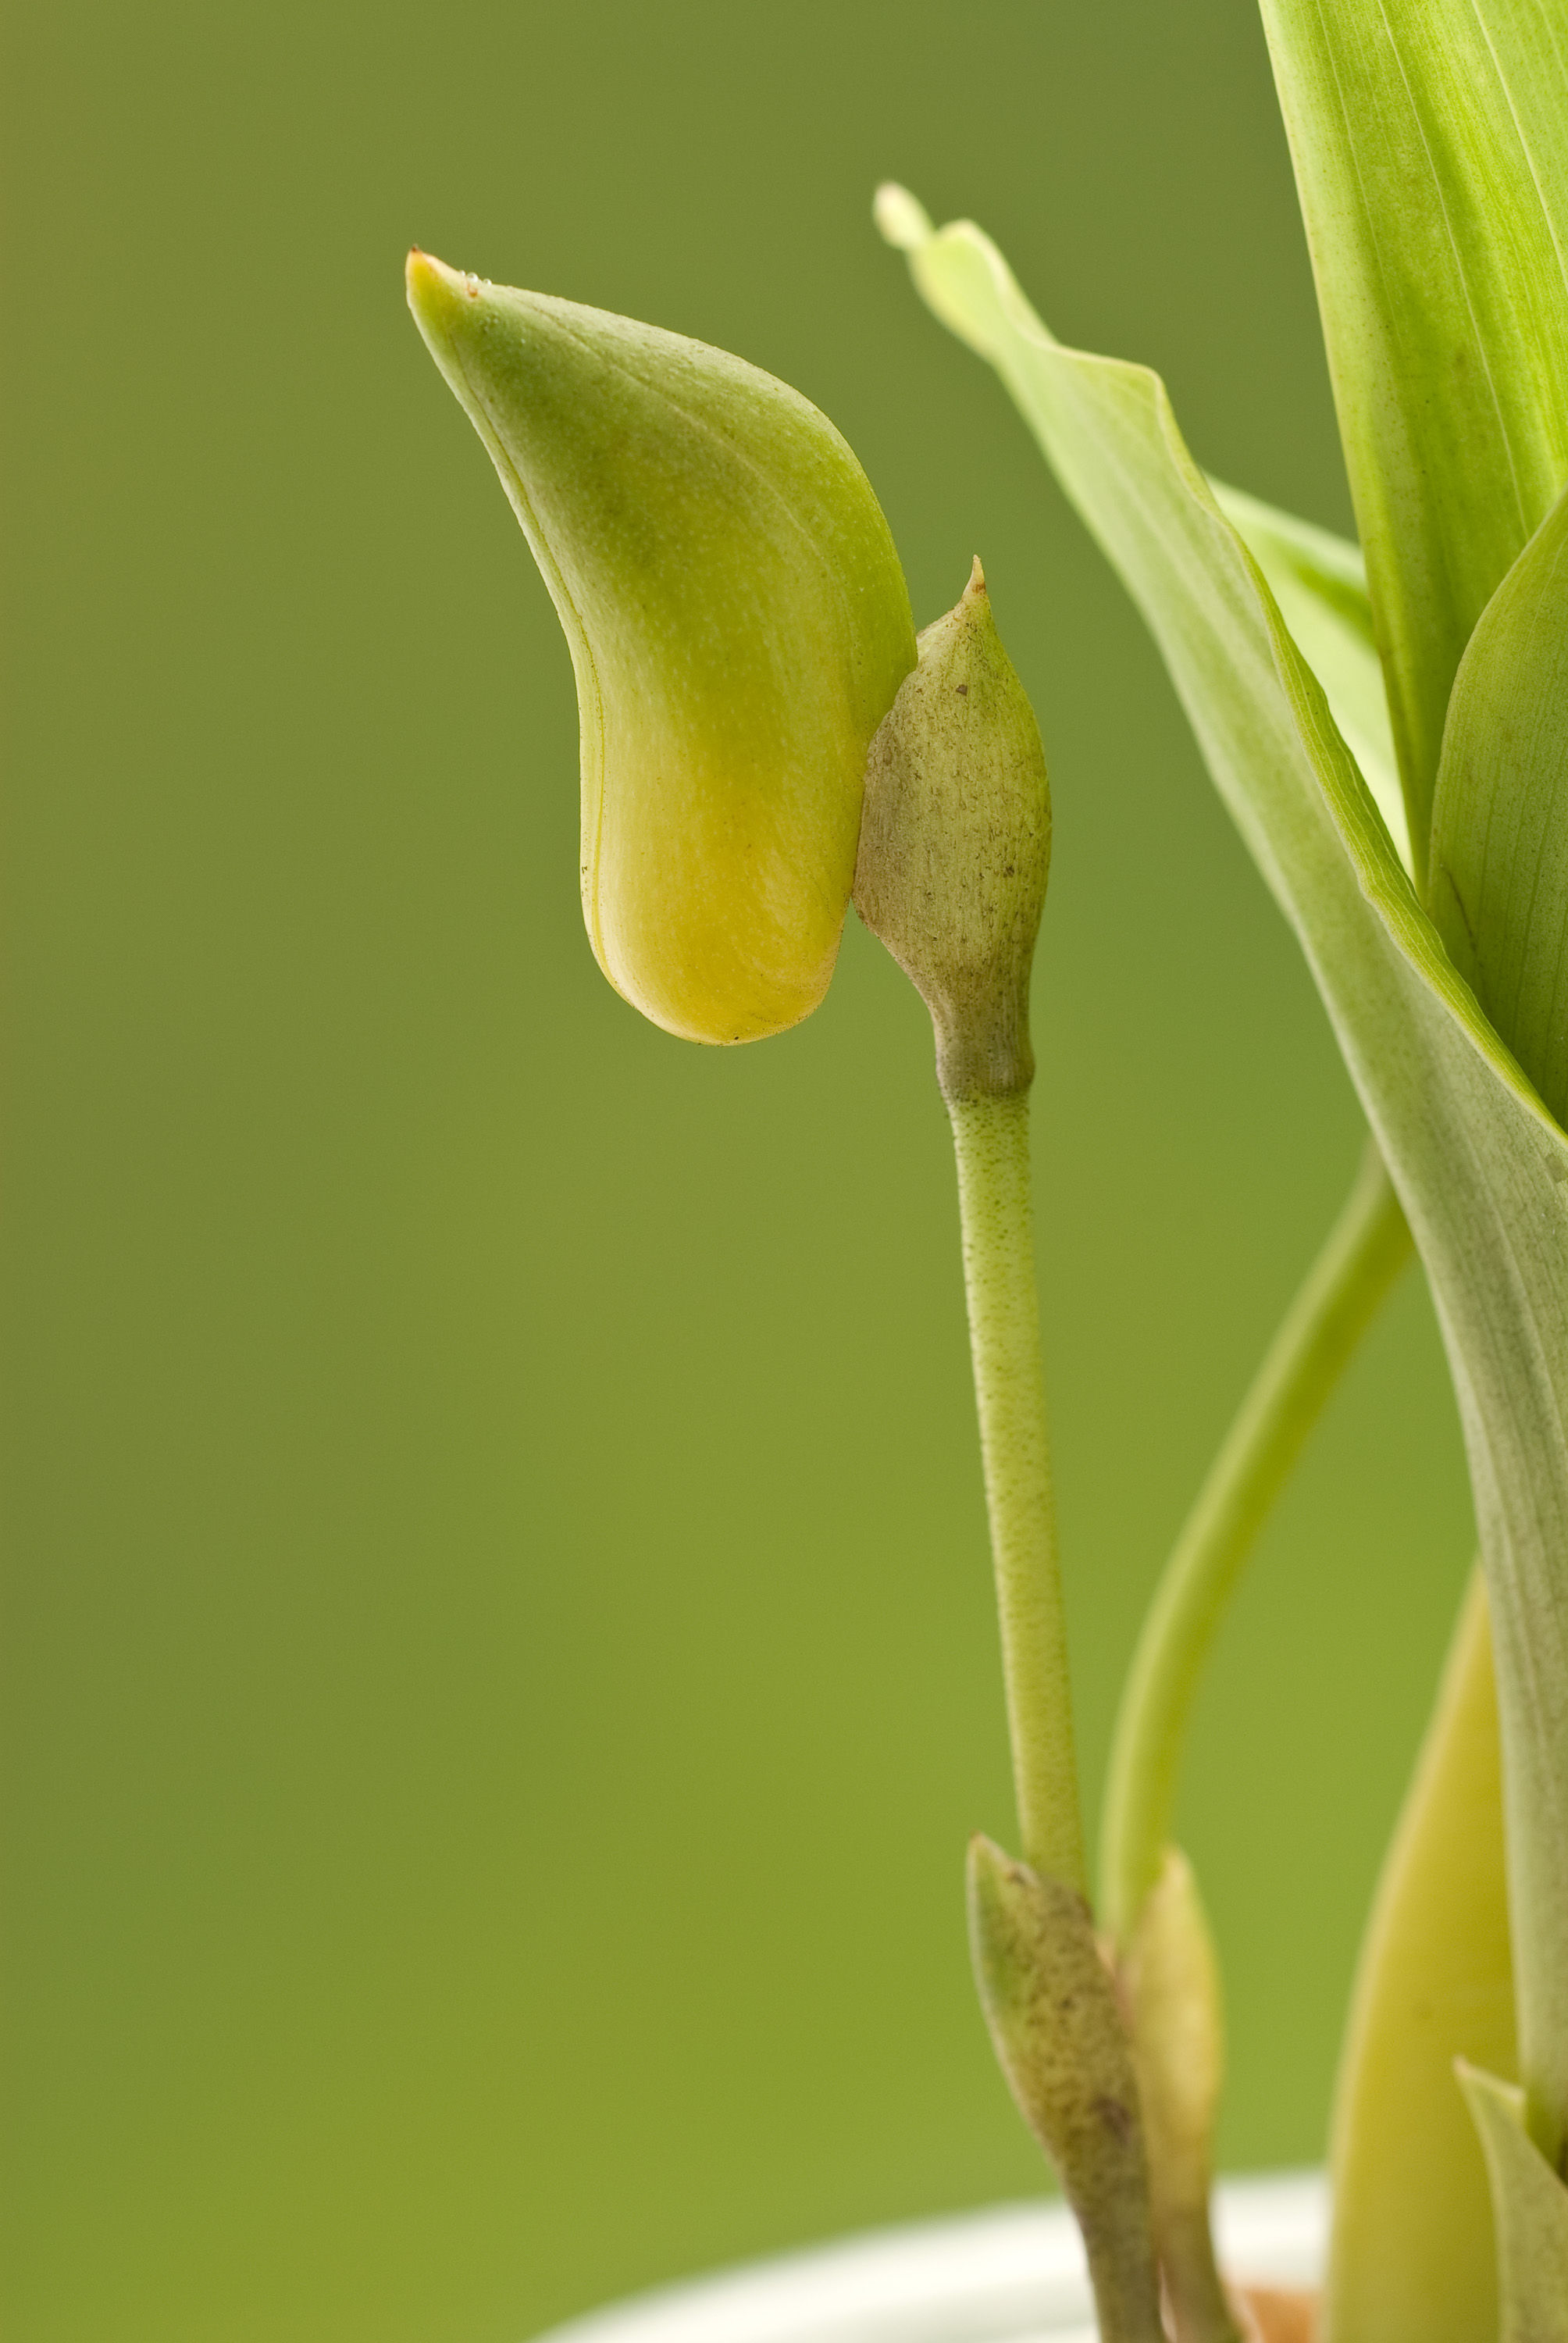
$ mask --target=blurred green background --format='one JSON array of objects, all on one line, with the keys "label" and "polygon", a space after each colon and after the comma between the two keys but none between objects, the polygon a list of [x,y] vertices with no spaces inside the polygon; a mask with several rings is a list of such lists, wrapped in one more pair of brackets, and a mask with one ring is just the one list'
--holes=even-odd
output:
[{"label": "blurred green background", "polygon": [[[868,222],[879,176],[988,225],[1064,336],[1161,367],[1201,460],[1332,526],[1348,518],[1291,177],[1251,0],[1021,0],[533,5],[283,0],[267,10],[58,0],[8,26],[8,538],[7,1590],[4,1624],[4,2331],[15,2343],[501,2343],[602,2296],[726,2258],[1041,2187],[971,2006],[960,1898],[965,1834],[1011,1828],[946,1139],[915,997],[853,926],[825,1009],[767,1047],[705,1053],[644,1025],[597,974],[576,900],[576,717],[567,649],[487,461],[404,313],[403,248],[663,323],[739,351],[802,387],[848,434],[889,510],[922,622],[955,598],[978,548],[1052,759],[1057,852],[1037,996],[1043,1285],[1089,1797],[1144,1594],[1241,1385],[1352,1172],[1360,1121],[1296,951],[1214,802],[1153,653],[987,373],[930,321]],[[1233,2061],[1221,2149],[1231,2168],[1316,2158],[1354,1939],[1469,1553],[1469,1507],[1435,1333],[1412,1278],[1370,1343],[1266,1542],[1207,1688],[1181,1810],[1228,1965]]]}]

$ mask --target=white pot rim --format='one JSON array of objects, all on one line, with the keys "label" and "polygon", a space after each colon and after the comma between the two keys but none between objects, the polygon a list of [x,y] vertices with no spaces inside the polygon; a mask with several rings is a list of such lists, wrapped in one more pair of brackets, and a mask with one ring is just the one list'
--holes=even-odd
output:
[{"label": "white pot rim", "polygon": [[[1070,2217],[1060,2204],[1015,2204],[879,2230],[648,2292],[553,2329],[538,2343],[1094,2343],[1092,2309],[1081,2243]],[[1322,2174],[1296,2172],[1221,2182],[1215,2192],[1218,2253],[1230,2278],[1287,2288],[1314,2285],[1321,2277],[1327,2236],[1328,2196]]]}]

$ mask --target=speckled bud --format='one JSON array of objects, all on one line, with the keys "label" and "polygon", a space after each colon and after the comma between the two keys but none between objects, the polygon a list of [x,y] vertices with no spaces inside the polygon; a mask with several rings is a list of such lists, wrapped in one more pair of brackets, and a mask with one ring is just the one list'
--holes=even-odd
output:
[{"label": "speckled bud", "polygon": [[1034,1072],[1028,1027],[1029,980],[1050,870],[1050,812],[1045,759],[1033,710],[998,635],[979,559],[956,608],[920,632],[917,670],[905,680],[870,749],[854,898],[859,915],[903,967],[928,1004],[935,1026],[939,1080],[949,1101],[1024,1091]]}]

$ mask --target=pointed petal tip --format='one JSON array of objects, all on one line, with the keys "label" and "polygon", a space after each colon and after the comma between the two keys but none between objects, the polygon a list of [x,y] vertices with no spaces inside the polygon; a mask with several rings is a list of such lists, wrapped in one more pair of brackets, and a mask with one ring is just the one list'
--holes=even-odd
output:
[{"label": "pointed petal tip", "polygon": [[406,286],[411,305],[422,297],[428,297],[451,274],[440,261],[414,244],[407,253],[405,268]]},{"label": "pointed petal tip", "polygon": [[913,194],[898,183],[888,180],[877,188],[873,201],[873,219],[884,240],[895,249],[915,251],[929,240],[933,231],[930,218]]},{"label": "pointed petal tip", "polygon": [[1016,1858],[984,1832],[976,1832],[969,1838],[968,1857],[972,1877],[1013,1879],[1025,1869]]},{"label": "pointed petal tip", "polygon": [[460,303],[478,299],[481,280],[454,269],[415,245],[410,248],[406,261],[405,275],[407,303],[427,336],[433,329],[448,323],[458,314]]},{"label": "pointed petal tip", "polygon": [[985,575],[980,555],[976,554],[972,558],[971,575],[966,588],[966,595],[977,597],[985,595],[988,591]]}]

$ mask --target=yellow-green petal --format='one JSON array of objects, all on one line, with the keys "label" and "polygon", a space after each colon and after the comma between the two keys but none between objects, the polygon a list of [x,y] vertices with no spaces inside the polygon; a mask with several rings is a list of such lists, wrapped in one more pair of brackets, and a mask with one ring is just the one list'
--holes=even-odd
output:
[{"label": "yellow-green petal", "polygon": [[867,747],[916,657],[908,594],[887,523],[854,455],[824,416],[789,387],[730,355],[653,327],[562,300],[482,283],[416,252],[408,261],[409,304],[431,352],[485,443],[548,584],[572,649],[581,719],[582,897],[593,950],[612,983],[651,1020],[676,1034],[713,1043],[753,1040],[793,1025],[817,1005],[830,978],[853,879]]}]

